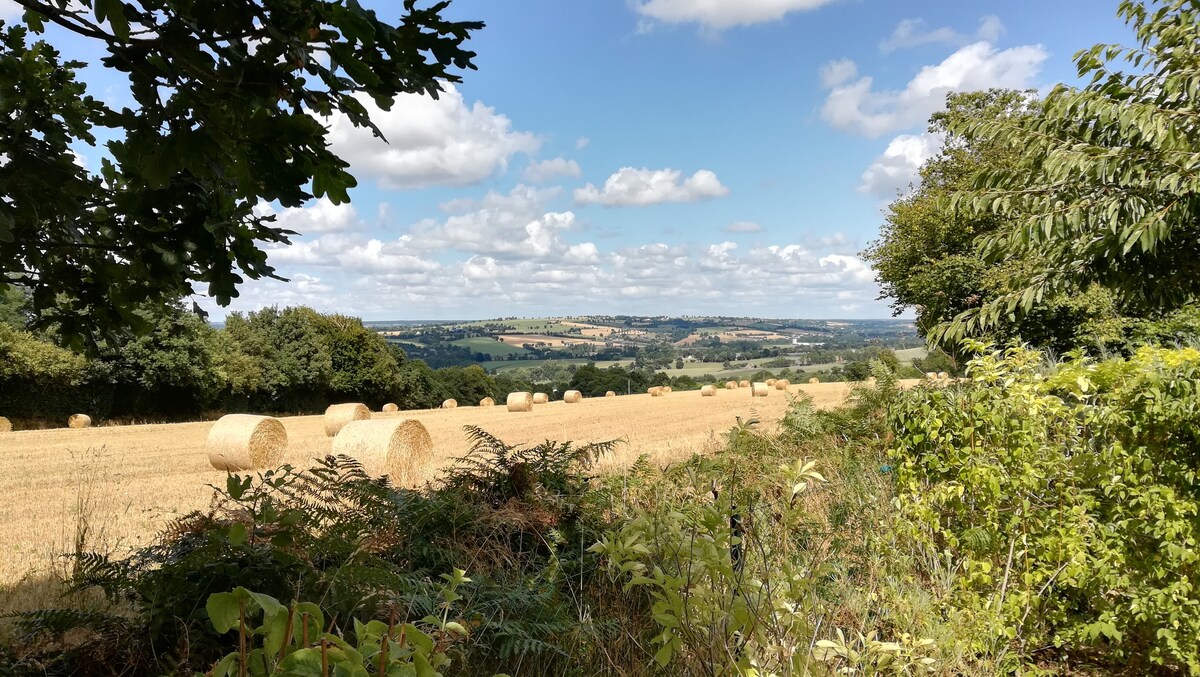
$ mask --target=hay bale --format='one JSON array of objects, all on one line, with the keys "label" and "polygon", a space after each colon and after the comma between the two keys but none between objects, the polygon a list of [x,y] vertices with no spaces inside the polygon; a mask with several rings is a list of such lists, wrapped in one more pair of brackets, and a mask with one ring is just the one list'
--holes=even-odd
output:
[{"label": "hay bale", "polygon": [[489,396],[484,398],[480,400],[479,405],[481,407],[489,407],[494,406],[495,402],[494,399]]},{"label": "hay bale", "polygon": [[947,372],[939,372],[936,377],[940,380],[948,380],[949,376]]},{"label": "hay bale", "polygon": [[324,424],[325,434],[329,437],[335,437],[343,426],[353,421],[360,420],[369,420],[371,416],[370,410],[363,403],[343,403],[328,406],[324,414]]},{"label": "hay bale", "polygon": [[382,407],[381,411],[384,413],[390,413],[397,412],[400,408],[394,403],[387,403]]},{"label": "hay bale", "polygon": [[786,391],[790,385],[790,381],[786,379],[781,379],[775,381],[773,385],[778,390],[782,390]]},{"label": "hay bale", "polygon": [[750,381],[746,380],[742,380],[738,382],[738,387],[741,388],[751,387],[751,385]]},{"label": "hay bale", "polygon": [[91,417],[85,414],[74,414],[69,417],[68,422],[69,428],[86,428],[91,427],[92,423]]},{"label": "hay bale", "polygon": [[576,390],[568,390],[564,392],[563,401],[566,403],[578,403],[583,399],[580,391]]},{"label": "hay bale", "polygon": [[5,417],[0,416],[0,432],[8,432],[12,431],[12,425],[10,420]]},{"label": "hay bale", "polygon": [[739,388],[737,381],[726,381],[725,388],[730,390]]},{"label": "hay bale", "polygon": [[701,393],[702,397],[715,397],[717,394],[716,386],[712,385],[704,385],[701,389]]},{"label": "hay bale", "polygon": [[648,388],[647,393],[654,397],[661,397],[663,394],[661,385]]},{"label": "hay bale", "polygon": [[455,408],[459,405],[456,400],[452,398],[444,400],[440,407],[443,409],[451,409]]},{"label": "hay bale", "polygon": [[432,441],[427,430],[418,420],[394,419],[360,420],[347,423],[333,440],[332,453],[336,455],[347,455],[361,462],[369,474],[388,475],[395,486],[412,486],[423,479],[433,455]]},{"label": "hay bale", "polygon": [[515,392],[509,394],[506,401],[507,411],[512,412],[527,412],[532,411],[534,402],[534,396],[528,392]]},{"label": "hay bale", "polygon": [[277,467],[282,460],[288,447],[288,437],[283,425],[277,418],[245,414],[229,414],[220,418],[209,431],[206,444],[209,462],[215,469],[225,471],[237,471]]},{"label": "hay bale", "polygon": [[815,377],[813,377],[809,379],[808,383],[811,384],[819,384],[820,382],[819,378]]},{"label": "hay bale", "polygon": [[549,399],[546,393],[539,392],[535,392],[532,396],[533,404],[544,404],[548,403]]},{"label": "hay bale", "polygon": [[769,386],[774,386],[776,382],[776,379],[772,378],[765,380],[766,385]]},{"label": "hay bale", "polygon": [[608,390],[610,391],[606,391],[605,396],[606,398],[611,397],[615,397],[616,393],[614,391]]},{"label": "hay bale", "polygon": [[926,379],[932,381],[937,379],[939,375],[935,372],[928,372],[924,375]]},{"label": "hay bale", "polygon": [[764,382],[757,382],[751,385],[751,389],[752,397],[767,397],[769,393],[769,388]]},{"label": "hay bale", "polygon": [[662,386],[663,394],[668,394],[672,392],[672,388],[669,386]]}]

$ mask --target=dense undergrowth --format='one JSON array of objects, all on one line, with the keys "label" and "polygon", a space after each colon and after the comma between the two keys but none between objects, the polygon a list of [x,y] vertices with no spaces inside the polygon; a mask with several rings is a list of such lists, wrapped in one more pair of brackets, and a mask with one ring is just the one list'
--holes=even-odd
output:
[{"label": "dense undergrowth", "polygon": [[518,449],[473,428],[474,450],[439,486],[409,492],[366,477],[353,460],[331,457],[304,471],[287,468],[253,477],[231,476],[210,511],[180,519],[154,545],[120,561],[89,555],[76,560],[73,592],[60,607],[10,618],[0,673],[18,675],[296,674],[301,675],[683,674],[702,675],[1195,673],[1200,616],[1197,563],[1200,352],[1146,349],[1129,359],[1052,363],[1027,350],[1002,353],[981,350],[968,381],[901,392],[887,367],[874,365],[874,384],[856,389],[851,406],[827,413],[796,400],[776,433],[762,434],[756,421],[736,421],[723,452],[657,469],[645,457],[623,474],[592,478],[590,464],[612,446],[553,443]]}]

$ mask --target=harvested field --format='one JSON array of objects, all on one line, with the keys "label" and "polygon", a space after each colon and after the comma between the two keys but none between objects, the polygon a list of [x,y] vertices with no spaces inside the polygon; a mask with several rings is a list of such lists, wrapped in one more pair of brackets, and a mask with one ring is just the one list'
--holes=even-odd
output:
[{"label": "harvested field", "polygon": [[568,345],[592,345],[603,346],[604,342],[593,339],[577,338],[531,334],[498,334],[497,336],[503,343],[514,346],[521,346],[527,344],[549,347],[562,347]]},{"label": "harvested field", "polygon": [[[7,460],[6,472],[0,475],[0,538],[6,545],[0,564],[0,590],[28,574],[65,566],[59,556],[72,542],[80,513],[90,520],[89,547],[119,551],[149,542],[168,521],[191,510],[207,508],[213,492],[209,485],[224,485],[226,474],[210,467],[204,443],[214,422],[45,430],[0,433],[0,454]],[[582,442],[625,439],[615,454],[601,462],[601,471],[616,471],[631,464],[642,453],[650,454],[657,465],[720,448],[719,435],[734,425],[736,416],[760,418],[767,429],[776,424],[789,402],[780,392],[769,398],[752,398],[748,390],[740,390],[704,398],[699,391],[680,392],[652,400],[650,394],[588,399],[569,405],[559,401],[539,406],[529,413],[511,414],[503,407],[471,407],[372,414],[372,419],[415,419],[428,428],[433,444],[433,461],[417,479],[435,479],[439,470],[466,452],[469,445],[462,426],[476,424],[510,443],[535,443],[548,439]],[[281,417],[290,444],[282,462],[302,468],[331,451],[333,439],[326,437],[323,416]],[[848,392],[846,383],[792,386],[791,392],[807,391],[822,408],[838,405]]]}]

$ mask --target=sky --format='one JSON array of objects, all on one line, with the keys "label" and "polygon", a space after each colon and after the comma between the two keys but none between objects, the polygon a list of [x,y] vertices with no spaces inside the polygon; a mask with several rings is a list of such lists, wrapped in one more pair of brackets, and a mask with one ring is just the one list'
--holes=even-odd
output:
[{"label": "sky", "polygon": [[[373,111],[388,144],[336,117],[328,121],[333,150],[349,162],[359,184],[346,205],[319,200],[293,210],[265,204],[283,226],[300,233],[290,246],[270,248],[269,260],[288,281],[248,281],[228,309],[198,298],[216,321],[228,312],[301,304],[371,320],[603,314],[847,318],[880,318],[892,315],[860,253],[879,233],[885,205],[911,186],[920,163],[937,152],[941,140],[926,132],[927,118],[943,106],[946,93],[995,87],[1049,89],[1057,83],[1076,83],[1072,54],[1099,42],[1129,41],[1129,30],[1115,18],[1116,0],[1012,0],[1002,3],[870,0],[454,0],[446,17],[487,23],[469,42],[477,67],[438,99],[403,95],[390,111]],[[96,66],[81,75],[93,94],[114,104],[129,100],[126,81]],[[96,62],[86,46],[51,32],[47,36],[69,56]],[[399,0],[362,0],[385,18],[400,16]],[[21,20],[10,0],[0,0],[0,19]],[[101,150],[80,148],[85,163],[95,169]]]}]

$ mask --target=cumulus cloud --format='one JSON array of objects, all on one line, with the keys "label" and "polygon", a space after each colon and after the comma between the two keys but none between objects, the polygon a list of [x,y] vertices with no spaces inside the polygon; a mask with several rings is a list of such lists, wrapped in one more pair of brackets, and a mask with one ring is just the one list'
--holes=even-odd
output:
[{"label": "cumulus cloud", "polygon": [[[889,37],[880,42],[879,49],[885,54],[899,49],[931,44],[940,44],[961,45],[971,42],[972,38],[949,27],[943,27],[928,29],[922,19],[906,19],[899,22]],[[995,43],[1003,31],[1003,25],[999,18],[993,15],[986,15],[982,19],[973,39]]]},{"label": "cumulus cloud", "polygon": [[469,105],[453,85],[445,85],[445,90],[438,99],[415,94],[399,94],[391,111],[380,111],[369,97],[360,96],[360,100],[387,140],[376,138],[369,129],[354,127],[346,116],[338,114],[327,120],[333,150],[349,162],[354,173],[374,177],[381,187],[391,189],[421,188],[438,185],[460,186],[476,183],[506,169],[512,156],[519,153],[532,154],[540,147],[540,141],[534,134],[514,130],[508,117],[477,101]]},{"label": "cumulus cloud", "polygon": [[718,31],[734,27],[780,20],[789,13],[815,9],[831,3],[835,0],[637,0],[633,7],[645,19],[667,23],[694,23],[707,30]]},{"label": "cumulus cloud", "polygon": [[842,84],[854,79],[857,74],[857,67],[854,61],[850,59],[841,59],[832,61],[822,65],[819,72],[823,86],[828,89]]},{"label": "cumulus cloud", "polygon": [[[989,42],[980,41],[961,48],[938,64],[924,67],[902,90],[876,90],[872,77],[849,78],[833,86],[822,108],[822,118],[838,129],[871,137],[923,124],[932,113],[942,108],[947,92],[993,88],[1026,88],[1032,86],[1048,54],[1041,45],[1029,45],[999,50]],[[837,66],[841,73],[848,72],[847,66]],[[832,67],[828,63],[822,73]]]},{"label": "cumulus cloud", "polygon": [[24,11],[23,7],[12,0],[0,0],[0,19],[7,20],[21,17]]},{"label": "cumulus cloud", "polygon": [[302,207],[289,208],[278,210],[264,203],[259,205],[255,210],[256,214],[262,215],[275,214],[277,226],[294,231],[302,235],[344,231],[358,225],[359,219],[356,209],[349,203],[334,204],[325,196]]},{"label": "cumulus cloud", "polygon": [[726,226],[721,230],[731,233],[756,233],[761,232],[765,229],[758,223],[749,221],[737,221]]},{"label": "cumulus cloud", "polygon": [[890,198],[907,189],[909,185],[917,183],[919,167],[939,152],[943,141],[940,135],[928,133],[914,135],[900,135],[892,139],[883,153],[875,159],[862,175],[862,181],[857,191],[880,197]]},{"label": "cumulus cloud", "polygon": [[711,170],[700,170],[683,180],[681,171],[672,169],[651,170],[646,168],[623,167],[607,178],[602,189],[590,183],[574,192],[574,199],[581,204],[602,204],[608,206],[644,206],[667,202],[690,202],[727,195],[729,191]]},{"label": "cumulus cloud", "polygon": [[561,177],[570,177],[577,178],[581,176],[581,168],[575,160],[569,160],[561,157],[540,161],[531,161],[525,170],[524,175],[525,180],[534,183],[543,183]]}]

